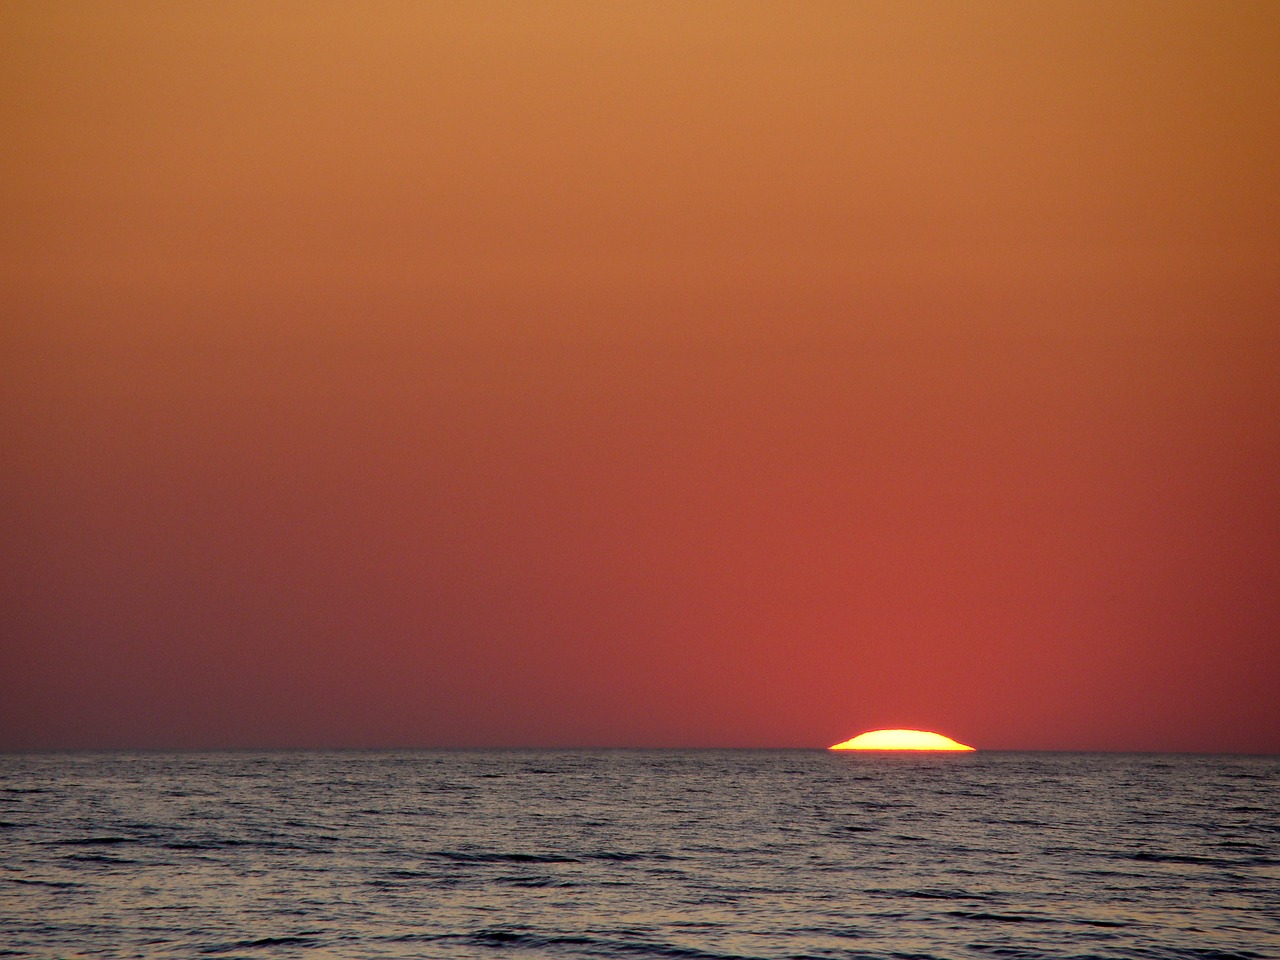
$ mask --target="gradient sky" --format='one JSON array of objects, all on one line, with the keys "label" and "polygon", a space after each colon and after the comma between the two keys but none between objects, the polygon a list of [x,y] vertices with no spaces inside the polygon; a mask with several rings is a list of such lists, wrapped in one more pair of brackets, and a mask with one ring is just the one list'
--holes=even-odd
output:
[{"label": "gradient sky", "polygon": [[1280,5],[1271,2],[321,3],[40,3],[0,3],[0,748],[336,746],[823,746],[878,726],[934,729],[981,748],[1280,751]]}]

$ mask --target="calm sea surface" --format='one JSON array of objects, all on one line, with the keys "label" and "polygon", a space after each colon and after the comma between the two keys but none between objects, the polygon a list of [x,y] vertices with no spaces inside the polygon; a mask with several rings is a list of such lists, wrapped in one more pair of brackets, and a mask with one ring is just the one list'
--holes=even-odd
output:
[{"label": "calm sea surface", "polygon": [[1280,958],[1280,758],[1070,754],[852,755],[810,751],[588,752],[0,755],[0,957],[471,958],[475,957],[874,958]]}]

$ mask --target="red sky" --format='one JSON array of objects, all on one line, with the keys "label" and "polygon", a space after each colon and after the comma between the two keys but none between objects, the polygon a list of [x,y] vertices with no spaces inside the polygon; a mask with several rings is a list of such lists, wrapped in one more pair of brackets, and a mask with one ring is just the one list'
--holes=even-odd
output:
[{"label": "red sky", "polygon": [[823,746],[878,726],[933,728],[979,748],[1280,751],[1280,7],[1272,3],[253,3],[41,3],[0,6],[0,749],[269,746]]}]

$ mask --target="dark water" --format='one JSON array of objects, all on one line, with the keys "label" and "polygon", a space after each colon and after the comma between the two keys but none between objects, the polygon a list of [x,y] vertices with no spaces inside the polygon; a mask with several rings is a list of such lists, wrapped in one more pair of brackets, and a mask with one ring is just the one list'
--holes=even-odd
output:
[{"label": "dark water", "polygon": [[856,755],[804,751],[712,752],[128,754],[0,756],[0,957],[454,958],[459,957],[1224,958],[1280,957],[1280,758],[1062,754]]}]

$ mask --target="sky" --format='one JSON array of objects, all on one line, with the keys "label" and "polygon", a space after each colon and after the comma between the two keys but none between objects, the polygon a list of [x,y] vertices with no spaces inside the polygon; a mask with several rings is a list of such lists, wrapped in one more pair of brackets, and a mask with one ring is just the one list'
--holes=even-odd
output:
[{"label": "sky", "polygon": [[0,749],[343,747],[821,747],[880,726],[935,730],[982,749],[1280,752],[1280,4],[1265,2],[801,2],[81,3],[7,1],[0,20]]}]

